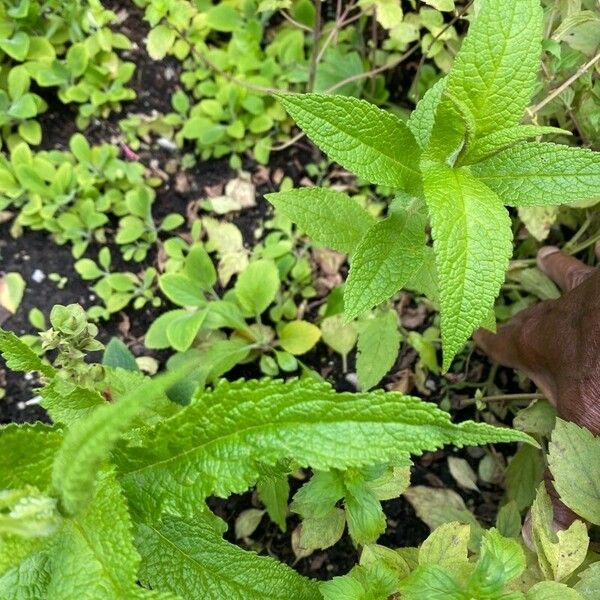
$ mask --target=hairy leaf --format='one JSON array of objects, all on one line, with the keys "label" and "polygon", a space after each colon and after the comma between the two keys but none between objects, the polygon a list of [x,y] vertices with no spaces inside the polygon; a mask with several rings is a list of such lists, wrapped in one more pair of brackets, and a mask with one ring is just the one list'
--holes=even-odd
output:
[{"label": "hairy leaf", "polygon": [[412,132],[419,146],[424,149],[428,146],[430,138],[434,125],[437,107],[441,100],[446,84],[446,77],[437,82],[428,90],[412,112],[408,120],[407,125]]},{"label": "hairy leaf", "polygon": [[357,375],[362,389],[367,390],[375,386],[393,366],[397,358],[401,338],[398,328],[398,318],[395,311],[391,310],[358,324],[359,333],[358,338],[358,352],[356,360]]},{"label": "hairy leaf", "polygon": [[277,210],[284,214],[295,223],[317,243],[347,254],[352,254],[360,241],[370,227],[375,224],[375,219],[355,201],[344,193],[322,188],[302,188],[272,194],[268,194],[264,197],[275,206]]},{"label": "hairy leaf", "polygon": [[44,492],[50,488],[52,464],[54,455],[58,450],[63,438],[62,429],[37,423],[22,425],[11,424],[0,428],[0,489],[16,489],[31,485]]},{"label": "hairy leaf", "polygon": [[290,95],[278,96],[285,108],[313,142],[331,158],[360,177],[372,183],[386,185],[413,193],[419,192],[420,187],[419,160],[420,150],[410,130],[399,118],[362,100],[349,97],[314,94]]},{"label": "hairy leaf", "polygon": [[447,78],[445,90],[465,104],[473,115],[477,124],[477,138],[520,122],[533,93],[540,61],[543,21],[543,14],[539,0],[486,0],[480,3],[480,9],[472,24]]},{"label": "hairy leaf", "polygon": [[444,355],[443,369],[447,370],[453,358],[476,328],[488,317],[505,276],[512,249],[512,236],[511,221],[507,211],[498,197],[463,169],[453,170],[444,166],[429,165],[424,174],[425,193],[430,214],[440,292],[442,336]]},{"label": "hairy leaf", "polygon": [[182,377],[184,373],[189,371],[189,365],[183,368],[147,382],[129,393],[117,403],[100,406],[87,418],[72,425],[65,436],[63,443],[54,460],[52,482],[59,495],[62,507],[67,514],[75,514],[85,508],[95,493],[94,484],[98,471],[116,442],[129,428],[137,415],[144,409],[144,405],[162,397],[167,389]]},{"label": "hairy leaf", "polygon": [[300,600],[319,599],[319,594],[315,583],[295,573],[291,568],[268,557],[260,557],[229,543],[222,538],[225,528],[224,523],[205,512],[194,515],[193,521],[172,515],[164,515],[160,522],[151,524],[139,523],[136,529],[136,544],[142,556],[140,579],[143,584],[177,593],[183,598],[201,598],[207,600],[221,600],[227,598],[244,598],[260,600],[287,600],[291,598]]},{"label": "hairy leaf", "polygon": [[554,127],[530,125],[516,125],[516,126],[500,129],[483,137],[476,139],[463,158],[460,159],[460,164],[464,164],[477,163],[502,150],[533,137],[554,134],[572,135],[570,132]]},{"label": "hairy leaf", "polygon": [[38,392],[42,398],[41,404],[48,412],[54,422],[70,425],[88,416],[97,408],[105,403],[104,398],[96,392],[87,388],[74,387],[57,378]]},{"label": "hairy leaf", "polygon": [[141,436],[139,442],[143,447],[132,446],[119,456],[123,485],[128,492],[136,491],[146,512],[158,511],[164,504],[183,512],[192,510],[209,495],[225,496],[242,491],[257,480],[258,472],[254,461],[275,465],[280,459],[293,458],[301,465],[324,470],[389,462],[393,459],[450,443],[458,445],[508,440],[533,440],[522,433],[471,422],[452,424],[448,414],[425,402],[395,393],[374,392],[366,394],[335,393],[327,384],[307,380],[287,382],[274,381],[220,382],[212,392],[203,393],[177,415],[158,424]]},{"label": "hairy leaf", "polygon": [[422,267],[425,241],[425,216],[416,211],[408,210],[401,212],[392,212],[388,218],[377,223],[365,234],[355,251],[344,291],[344,310],[346,319],[350,320],[388,299],[414,278],[416,273]]},{"label": "hairy leaf", "polygon": [[561,204],[583,200],[600,195],[600,153],[583,148],[576,148],[563,145],[548,143],[527,142],[518,144],[502,151],[486,160],[471,166],[473,173],[499,196],[505,204],[516,206],[527,206]]},{"label": "hairy leaf", "polygon": [[13,371],[30,372],[39,372],[51,379],[56,373],[55,369],[38,357],[35,352],[20,340],[14,333],[0,329],[0,353],[5,360],[8,367]]}]

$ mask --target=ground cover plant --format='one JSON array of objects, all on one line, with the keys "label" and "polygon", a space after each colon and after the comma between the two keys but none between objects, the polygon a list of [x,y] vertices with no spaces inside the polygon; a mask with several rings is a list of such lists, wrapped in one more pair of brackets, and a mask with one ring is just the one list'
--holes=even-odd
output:
[{"label": "ground cover plant", "polygon": [[0,357],[0,479],[0,598],[262,598],[519,600],[600,597],[596,526],[600,523],[595,410],[588,393],[595,388],[596,270],[591,267],[600,237],[599,78],[599,8],[593,0],[355,1],[270,0],[5,3],[0,6],[0,79],[6,114],[0,128]]}]

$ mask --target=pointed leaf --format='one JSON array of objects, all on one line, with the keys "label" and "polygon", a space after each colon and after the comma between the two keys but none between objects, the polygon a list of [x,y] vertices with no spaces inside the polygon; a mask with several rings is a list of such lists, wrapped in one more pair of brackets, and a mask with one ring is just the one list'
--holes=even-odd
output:
[{"label": "pointed leaf", "polygon": [[465,170],[453,170],[441,165],[429,167],[424,176],[425,193],[430,214],[440,292],[442,336],[444,359],[443,369],[447,370],[453,358],[476,328],[488,317],[501,286],[512,250],[512,231],[510,218],[500,199]]},{"label": "pointed leaf", "polygon": [[487,0],[480,3],[480,9],[472,24],[447,78],[446,91],[467,105],[477,124],[477,137],[519,123],[534,91],[541,53],[543,14],[539,0]]},{"label": "pointed leaf", "polygon": [[13,371],[28,372],[39,372],[47,377],[52,378],[56,373],[55,369],[48,364],[42,361],[33,350],[19,339],[14,333],[0,329],[0,353],[6,362],[7,367]]},{"label": "pointed leaf", "polygon": [[94,495],[95,482],[99,469],[116,442],[128,428],[137,415],[143,410],[144,406],[163,396],[164,392],[190,370],[188,366],[154,379],[135,389],[115,404],[106,404],[99,407],[87,418],[71,426],[54,461],[52,477],[53,484],[60,497],[61,505],[65,512],[72,515],[78,513],[88,505]]},{"label": "pointed leaf", "polygon": [[393,309],[373,318],[358,323],[358,352],[356,360],[357,375],[362,389],[367,390],[377,385],[396,362],[401,338],[398,328],[398,317]]},{"label": "pointed leaf", "polygon": [[[143,452],[135,448],[120,453],[119,460],[123,484],[128,491],[139,490],[143,495],[146,510],[159,510],[165,504],[184,512],[191,510],[211,494],[225,497],[233,492],[241,492],[256,481],[259,475],[255,460],[271,466],[285,458],[295,459],[300,465],[325,470],[388,462],[410,452],[417,453],[449,443],[460,445],[505,440],[532,440],[522,433],[478,423],[451,424],[448,414],[431,404],[396,393],[375,392],[358,394],[336,393],[328,385],[307,380],[299,381],[256,381],[220,382],[212,392],[204,392],[175,416],[147,430],[142,436],[146,441]],[[352,440],[352,444],[340,444],[341,439]]]},{"label": "pointed leaf", "polygon": [[297,574],[289,567],[269,557],[258,556],[254,553],[247,552],[223,539],[224,523],[217,523],[215,517],[204,512],[195,515],[193,521],[166,514],[160,523],[153,524],[138,523],[136,532],[136,544],[142,556],[140,579],[142,583],[153,588],[172,591],[186,598],[201,598],[205,600],[222,600],[226,598],[244,598],[260,600],[297,600],[318,600],[319,594],[314,582]]},{"label": "pointed leaf", "polygon": [[472,171],[476,177],[497,193],[504,203],[513,206],[526,206],[564,204],[595,197],[600,195],[600,153],[583,148],[576,148],[558,144],[529,142],[522,143],[502,151],[488,159],[472,166]]},{"label": "pointed leaf", "polygon": [[350,270],[344,291],[344,313],[347,320],[354,319],[366,311],[387,300],[414,278],[422,265],[425,243],[425,219],[422,213],[408,210],[403,212],[394,212],[386,219],[378,222],[367,232],[357,247],[352,260]]},{"label": "pointed leaf", "polygon": [[344,193],[322,188],[303,188],[272,194],[268,194],[264,197],[274,205],[276,209],[293,221],[301,230],[305,232],[317,243],[347,254],[352,254],[360,241],[369,228],[375,224],[375,219],[355,201]]},{"label": "pointed leaf", "polygon": [[587,520],[595,524],[600,524],[600,437],[595,436],[587,429],[561,419],[557,419],[555,428],[552,434],[548,458],[556,489],[564,503],[576,513]]},{"label": "pointed leaf", "polygon": [[350,97],[313,94],[298,95],[282,95],[278,97],[286,109],[313,142],[332,159],[367,181],[415,193],[421,188],[418,165],[420,150],[410,130],[398,117],[362,100]]}]

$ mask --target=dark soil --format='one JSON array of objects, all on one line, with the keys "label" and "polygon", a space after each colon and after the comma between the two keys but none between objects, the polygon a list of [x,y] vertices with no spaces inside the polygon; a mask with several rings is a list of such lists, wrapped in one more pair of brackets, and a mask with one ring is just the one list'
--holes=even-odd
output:
[{"label": "dark soil", "polygon": [[[20,310],[1,325],[20,334],[34,333],[27,316],[31,308],[39,308],[47,315],[54,304],[80,303],[85,307],[90,306],[94,299],[87,285],[75,272],[69,246],[58,246],[42,232],[26,231],[23,236],[15,239],[9,233],[10,223],[0,224],[0,272],[20,272],[28,284]],[[178,82],[178,62],[168,59],[159,63],[150,60],[144,50],[144,40],[147,30],[140,11],[131,3],[114,1],[109,4],[118,15],[125,8],[128,14],[119,27],[136,45],[124,56],[137,64],[136,74],[131,84],[136,90],[137,98],[107,120],[94,120],[84,134],[92,143],[119,143],[118,121],[128,114],[170,111],[169,99]],[[298,518],[290,515],[286,534],[265,518],[252,538],[252,547],[275,556],[291,565],[303,574],[324,579],[345,573],[357,562],[357,552],[347,535],[329,550],[317,552],[297,562],[291,550],[290,533],[298,524]],[[205,187],[223,184],[234,176],[226,160],[199,162],[189,171],[170,174],[158,191],[152,214],[159,218],[171,212],[187,214],[191,203],[203,195]],[[46,420],[45,412],[34,403],[29,403],[35,396],[36,379],[8,372],[0,367],[0,387],[6,388],[6,398],[0,402],[0,423]],[[418,519],[411,505],[402,497],[384,503],[389,525],[380,542],[393,547],[418,545],[429,533],[428,527]],[[149,355],[142,342],[145,331],[162,309],[127,310],[100,325],[102,342],[118,334],[135,354]],[[49,111],[42,118],[44,148],[67,149],[69,137],[76,131],[74,123],[76,110],[48,96]],[[436,452],[416,460],[412,483],[457,488],[447,469],[447,452]],[[255,244],[255,232],[269,214],[270,206],[261,195],[275,189],[269,180],[257,187],[257,206],[229,217],[241,229],[246,245]],[[327,377],[338,390],[355,390],[353,382],[343,374],[339,357],[321,345],[304,358],[307,364]],[[270,171],[280,169],[297,183],[304,175],[302,166],[319,158],[319,153],[310,147],[300,146],[274,156]],[[234,542],[233,525],[237,516],[245,509],[259,505],[255,493],[250,492],[225,499],[210,499],[213,510],[230,524],[227,538]],[[482,495],[457,490],[483,522],[492,523],[502,494],[502,488],[484,484]],[[179,156],[155,146],[141,148],[140,161],[149,168],[165,173],[167,164]],[[489,369],[487,361],[480,356],[473,356],[468,381],[483,381]],[[417,357],[412,349],[404,347],[391,374],[406,369],[414,369]],[[439,401],[445,396],[445,381],[430,375],[425,385],[432,392],[428,400]],[[417,66],[416,61],[408,70],[397,73],[399,93],[404,94]],[[261,375],[255,365],[233,370],[229,377],[255,377]],[[51,273],[57,273],[68,280],[62,289],[47,277]],[[247,158],[243,167],[252,174],[256,171],[257,165]],[[152,253],[138,268],[157,263],[156,253]],[[473,416],[472,411],[461,411],[456,415],[459,420]],[[91,247],[87,255],[95,259],[99,247]],[[430,315],[415,328],[424,329],[431,319]],[[111,249],[114,260],[121,254],[115,245]],[[459,454],[477,465],[465,450]],[[353,371],[353,358],[349,357],[349,372]],[[409,298],[408,309],[418,310]],[[391,375],[382,385],[394,383]],[[164,353],[156,353],[158,360],[164,359]],[[512,376],[501,372],[501,376],[512,380]],[[294,480],[292,486],[299,487],[301,482]],[[135,270],[135,266],[128,264],[126,269]]]}]

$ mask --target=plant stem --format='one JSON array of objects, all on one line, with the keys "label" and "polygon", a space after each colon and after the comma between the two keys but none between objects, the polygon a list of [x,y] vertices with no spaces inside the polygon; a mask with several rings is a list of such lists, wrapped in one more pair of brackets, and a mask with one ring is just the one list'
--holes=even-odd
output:
[{"label": "plant stem", "polygon": [[473,405],[480,401],[485,403],[502,402],[522,402],[526,401],[528,402],[534,400],[545,399],[545,395],[538,393],[522,393],[518,394],[508,394],[485,396],[478,399],[474,398],[468,399],[460,402],[461,408],[464,407]]},{"label": "plant stem", "polygon": [[318,63],[319,49],[319,39],[321,34],[322,22],[322,0],[315,0],[315,10],[316,10],[314,31],[313,38],[313,45],[311,57],[311,63],[309,68],[308,91],[312,92],[314,89],[316,73]]},{"label": "plant stem", "polygon": [[577,70],[574,75],[569,78],[554,90],[543,100],[528,111],[530,114],[534,114],[539,111],[560,94],[600,60],[600,51],[595,56]]}]

